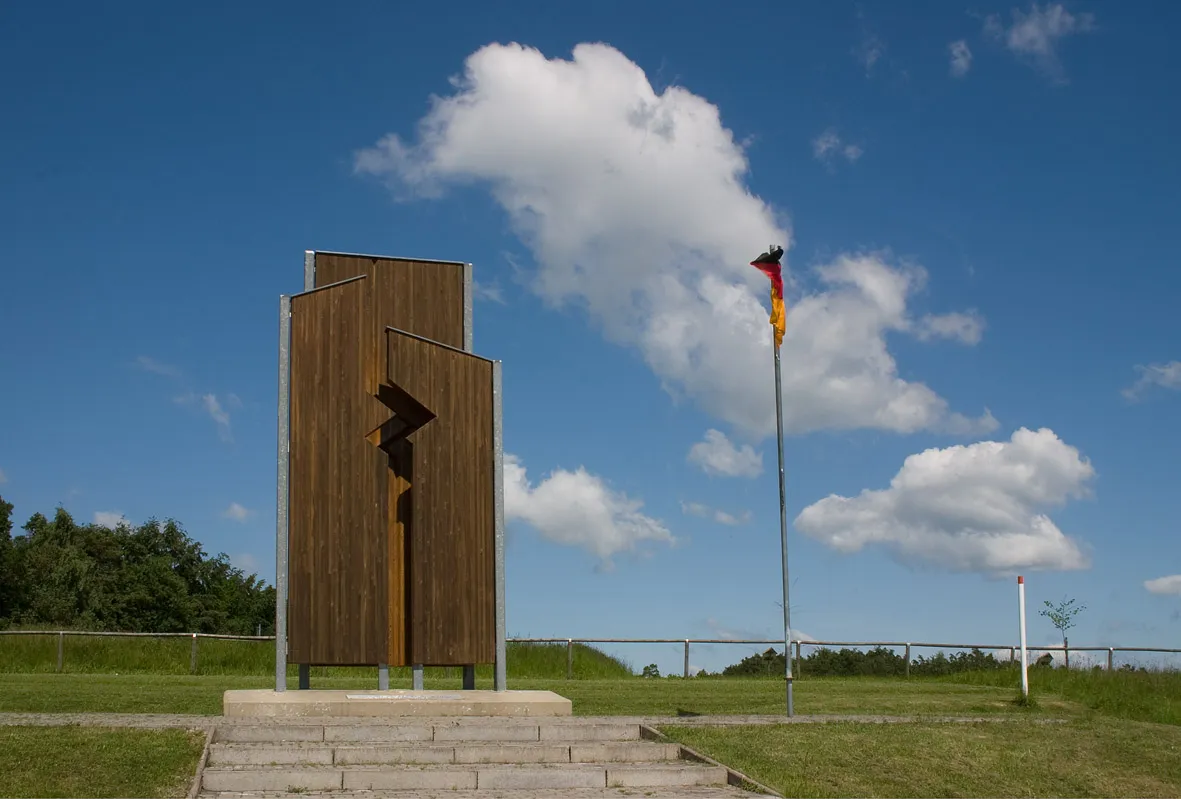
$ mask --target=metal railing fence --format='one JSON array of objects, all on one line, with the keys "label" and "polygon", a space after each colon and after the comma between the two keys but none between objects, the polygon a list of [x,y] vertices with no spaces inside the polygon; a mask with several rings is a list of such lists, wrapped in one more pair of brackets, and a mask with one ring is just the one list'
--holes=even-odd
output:
[{"label": "metal railing fence", "polygon": [[[750,645],[774,647],[784,645],[782,640],[757,639],[655,638],[507,638],[508,643],[527,644],[564,644],[566,648],[566,679],[574,679],[574,644],[671,644],[683,646],[683,677],[690,678],[690,650],[692,645]],[[197,674],[200,639],[274,642],[275,636],[246,636],[198,633],[150,633],[64,630],[58,631],[16,630],[0,630],[0,636],[56,636],[56,672],[62,672],[65,665],[65,637],[174,638],[191,640],[190,657],[190,673]],[[960,650],[978,650],[986,652],[1008,652],[1010,662],[1016,662],[1019,646],[990,644],[886,641],[809,641],[792,641],[795,650],[793,660],[797,670],[801,667],[804,647],[821,648],[884,648],[905,650],[905,675],[909,676],[913,649]],[[1105,652],[1107,670],[1114,670],[1116,653],[1181,654],[1181,648],[1104,646],[1046,645],[1026,648],[1029,653],[1064,652]],[[797,671],[796,678],[804,676]]]}]

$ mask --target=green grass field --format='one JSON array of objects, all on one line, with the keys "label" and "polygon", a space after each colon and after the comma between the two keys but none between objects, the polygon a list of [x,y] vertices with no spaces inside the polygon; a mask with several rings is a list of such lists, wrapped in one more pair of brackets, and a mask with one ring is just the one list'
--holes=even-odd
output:
[{"label": "green grass field", "polygon": [[[1173,671],[1108,671],[1049,669],[1030,669],[1030,695],[1059,697],[1076,702],[1103,714],[1126,719],[1181,726],[1181,672]],[[1019,688],[1019,672],[975,672],[942,679],[963,684],[997,686],[1016,692]]]},{"label": "green grass field", "polygon": [[[821,725],[669,726],[664,732],[790,796],[1181,796],[1181,674],[1174,672],[1108,672],[1032,669],[1033,708],[1016,705],[1018,674],[1011,670],[933,678],[804,678],[795,683],[795,708],[799,715],[917,716],[928,720],[903,724],[832,722]],[[52,637],[0,637],[0,712],[102,712],[219,714],[225,689],[271,687],[273,649],[269,643],[200,640],[198,675],[188,675],[191,640],[67,638],[63,673],[56,672],[56,640]],[[194,742],[177,733],[0,727],[0,775],[0,796],[161,795],[179,789],[176,774],[191,774]],[[509,645],[509,688],[552,690],[571,699],[577,715],[701,716],[784,713],[784,683],[777,678],[640,679],[627,665],[587,646],[575,646],[575,680],[566,680],[566,645]],[[376,669],[312,669],[312,688],[376,688]],[[59,771],[84,752],[89,782],[35,773],[14,764],[35,750]],[[427,669],[426,688],[459,689],[459,670]],[[129,772],[119,764],[139,760],[138,747],[161,753],[151,769]],[[942,723],[936,718],[950,716],[982,716],[987,723]],[[406,670],[393,670],[391,685],[409,687]],[[490,670],[480,669],[477,687],[491,687]],[[295,668],[290,669],[288,687],[295,689]]]},{"label": "green grass field", "polygon": [[1064,724],[1003,723],[882,725],[847,723],[819,725],[770,725],[729,728],[666,727],[664,733],[747,774],[788,797],[1173,797],[1181,795],[1181,727],[1100,718],[1072,720]]},{"label": "green grass field", "polygon": [[0,797],[185,797],[204,745],[205,734],[182,730],[108,730],[100,728],[0,726]]},{"label": "green grass field", "polygon": [[[273,685],[266,677],[66,674],[0,674],[0,712],[103,712],[220,714],[224,690],[243,688],[266,688]],[[675,716],[783,713],[784,701],[783,682],[763,679],[703,680],[666,679],[556,680],[510,678],[510,689],[552,690],[571,699],[577,715],[648,715]],[[1009,691],[991,686],[865,678],[822,678],[796,684],[796,712],[803,714],[988,715],[1016,713]],[[376,677],[372,673],[366,679],[334,677],[313,678],[312,688],[376,688]],[[1083,711],[1080,706],[1047,698],[1041,703],[1048,712]],[[425,680],[426,688],[457,690],[461,680],[436,677]],[[295,678],[290,678],[288,688],[296,688]],[[478,682],[477,687],[491,687],[489,682]]]}]

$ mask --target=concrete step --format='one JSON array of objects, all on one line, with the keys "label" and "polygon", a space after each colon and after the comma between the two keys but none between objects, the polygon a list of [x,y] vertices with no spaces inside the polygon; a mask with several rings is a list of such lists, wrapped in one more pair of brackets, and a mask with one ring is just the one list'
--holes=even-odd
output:
[{"label": "concrete step", "polygon": [[225,742],[211,744],[207,765],[219,766],[420,764],[611,763],[676,761],[679,757],[678,745],[643,741],[588,741],[583,742],[477,743],[432,742],[381,744],[306,742]]},{"label": "concrete step", "polygon": [[700,786],[724,786],[728,782],[725,768],[682,762],[657,763],[583,764],[487,764],[385,767],[381,766],[208,766],[202,776],[202,790],[209,792],[276,792],[385,790],[406,791],[547,790],[585,788],[644,788]]},{"label": "concrete step", "polygon": [[518,720],[465,720],[426,723],[416,720],[401,724],[342,723],[338,724],[246,724],[222,725],[217,730],[213,741],[221,743],[238,742],[339,742],[394,743],[428,741],[469,742],[512,742],[635,741],[641,738],[639,724],[602,722],[576,723],[537,722],[525,723]]},{"label": "concrete step", "polygon": [[532,790],[507,790],[489,789],[463,792],[423,790],[396,791],[392,790],[339,792],[303,791],[292,793],[264,791],[260,792],[202,792],[198,799],[342,799],[346,796],[350,799],[554,799],[559,796],[563,799],[757,799],[758,795],[731,786],[683,786],[668,788],[647,788],[642,791],[626,788],[563,789],[558,795],[552,789]]}]

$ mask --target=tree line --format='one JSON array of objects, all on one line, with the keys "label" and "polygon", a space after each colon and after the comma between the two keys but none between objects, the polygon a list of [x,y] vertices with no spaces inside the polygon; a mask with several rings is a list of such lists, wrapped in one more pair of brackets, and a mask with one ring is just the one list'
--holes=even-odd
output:
[{"label": "tree line", "polygon": [[64,508],[57,508],[52,520],[36,512],[14,536],[12,517],[14,506],[0,497],[0,628],[10,627],[135,632],[190,632],[239,635],[274,634],[275,590],[256,576],[233,566],[224,553],[212,557],[173,520],[150,520],[138,526],[122,524],[113,529],[99,524],[78,524]]},{"label": "tree line", "polygon": [[[848,648],[837,650],[822,647],[813,650],[806,656],[794,661],[800,673],[810,676],[901,676],[908,672],[906,659],[887,647],[876,647],[865,651]],[[921,656],[911,661],[909,673],[918,676],[936,676],[973,671],[988,671],[1011,667],[1007,661],[997,660],[992,653],[985,653],[978,649],[973,649],[969,652],[957,652],[949,656],[940,651],[930,658]],[[756,653],[722,670],[721,677],[782,676],[786,665],[783,654],[771,648],[761,653]],[[702,673],[698,676],[716,676]]]}]

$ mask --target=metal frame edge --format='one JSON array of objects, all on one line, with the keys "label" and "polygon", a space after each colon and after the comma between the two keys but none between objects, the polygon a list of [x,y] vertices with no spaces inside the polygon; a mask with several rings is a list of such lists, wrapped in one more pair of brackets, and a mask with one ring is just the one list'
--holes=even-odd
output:
[{"label": "metal frame edge", "polygon": [[311,250],[306,250],[304,260],[304,292],[309,291],[315,287],[315,276],[316,268],[315,264],[316,256],[316,252]]},{"label": "metal frame edge", "polygon": [[463,265],[463,321],[464,351],[473,352],[473,266],[470,262]]},{"label": "metal frame edge", "polygon": [[275,639],[276,643],[275,690],[281,692],[286,690],[287,650],[288,573],[289,565],[289,486],[290,440],[291,296],[280,295],[280,316],[277,430],[276,563],[275,587],[276,599]]},{"label": "metal frame edge", "polygon": [[466,262],[462,261],[394,255],[386,255],[328,250],[315,250],[310,252],[333,256],[368,258],[376,260],[391,260],[421,263],[428,263],[465,266]]},{"label": "metal frame edge", "polygon": [[492,368],[493,411],[493,474],[494,530],[495,634],[496,652],[494,670],[494,691],[506,691],[507,666],[506,627],[505,522],[504,493],[503,398],[502,361],[493,361]]}]

